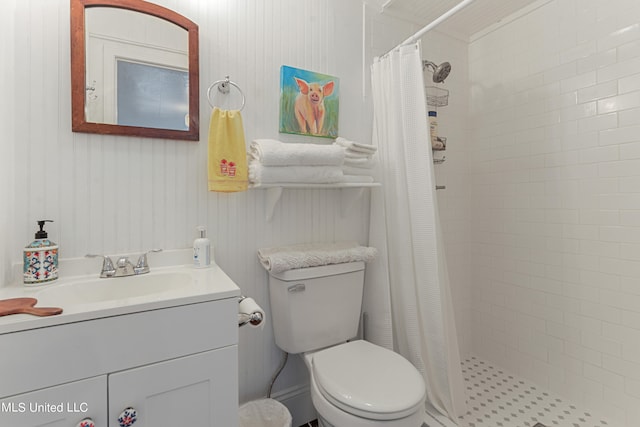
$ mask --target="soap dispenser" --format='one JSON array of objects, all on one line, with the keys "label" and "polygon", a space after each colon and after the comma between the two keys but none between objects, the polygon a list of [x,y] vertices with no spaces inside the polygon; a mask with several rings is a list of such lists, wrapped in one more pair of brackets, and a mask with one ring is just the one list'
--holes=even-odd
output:
[{"label": "soap dispenser", "polygon": [[45,222],[54,222],[51,220],[37,220],[40,229],[35,234],[35,240],[24,248],[24,265],[23,269],[24,283],[27,286],[37,286],[54,280],[58,278],[58,245],[48,239],[48,235],[44,228]]}]

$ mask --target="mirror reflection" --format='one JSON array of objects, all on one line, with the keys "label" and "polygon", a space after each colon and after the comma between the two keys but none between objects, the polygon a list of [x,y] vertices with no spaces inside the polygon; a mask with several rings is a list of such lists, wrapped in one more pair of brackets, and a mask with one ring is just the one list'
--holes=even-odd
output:
[{"label": "mirror reflection", "polygon": [[71,14],[72,76],[72,131],[83,132],[195,140],[199,139],[198,62],[198,28],[192,21],[170,10],[141,0],[72,0]]},{"label": "mirror reflection", "polygon": [[85,15],[86,65],[86,89],[85,114],[88,122],[182,130],[188,130],[189,116],[188,34],[186,30],[172,23],[156,17],[124,9],[103,7],[87,8]]}]

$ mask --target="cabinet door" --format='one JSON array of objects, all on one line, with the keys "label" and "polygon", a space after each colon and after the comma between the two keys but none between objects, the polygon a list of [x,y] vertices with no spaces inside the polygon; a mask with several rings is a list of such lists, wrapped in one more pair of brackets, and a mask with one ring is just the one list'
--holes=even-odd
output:
[{"label": "cabinet door", "polygon": [[134,427],[182,427],[187,426],[210,427],[236,427],[238,423],[238,387],[237,364],[237,345],[227,347],[137,368],[109,375],[109,416],[110,426],[119,426],[118,417],[127,408],[133,408],[138,416]]},{"label": "cabinet door", "polygon": [[97,377],[48,388],[33,392],[18,395],[0,400],[0,426],[23,427],[76,427],[84,418],[91,418],[94,422],[96,427],[107,427],[107,379],[105,375]]}]

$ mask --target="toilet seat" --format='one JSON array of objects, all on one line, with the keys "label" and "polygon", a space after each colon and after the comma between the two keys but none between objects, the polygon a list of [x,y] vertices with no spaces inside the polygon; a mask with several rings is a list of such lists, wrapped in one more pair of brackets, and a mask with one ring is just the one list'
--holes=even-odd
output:
[{"label": "toilet seat", "polygon": [[424,383],[420,374],[405,358],[391,351],[365,341],[353,341],[313,353],[312,362],[312,374],[320,392],[329,402],[344,411],[360,417],[377,420],[391,420],[406,417],[416,412],[423,403],[425,395]]}]

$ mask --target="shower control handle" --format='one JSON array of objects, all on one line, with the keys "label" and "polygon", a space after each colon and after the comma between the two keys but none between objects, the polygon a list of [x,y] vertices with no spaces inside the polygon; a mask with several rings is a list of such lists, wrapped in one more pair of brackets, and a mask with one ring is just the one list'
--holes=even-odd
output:
[{"label": "shower control handle", "polygon": [[305,284],[301,283],[300,283],[287,287],[288,292],[298,292],[305,291],[306,287]]}]

